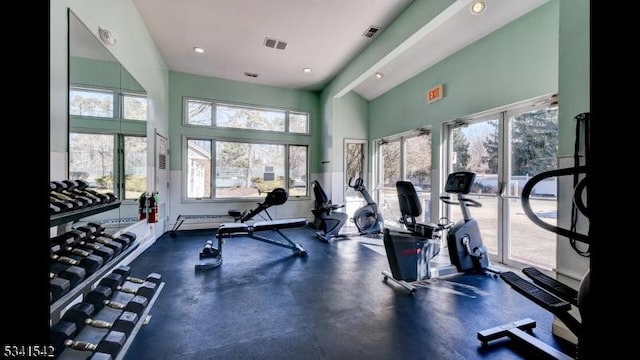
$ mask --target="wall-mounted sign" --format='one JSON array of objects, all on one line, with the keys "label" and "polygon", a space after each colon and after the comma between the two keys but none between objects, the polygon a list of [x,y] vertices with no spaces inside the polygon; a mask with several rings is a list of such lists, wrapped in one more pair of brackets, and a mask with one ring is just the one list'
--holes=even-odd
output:
[{"label": "wall-mounted sign", "polygon": [[438,100],[442,99],[444,95],[444,90],[443,83],[439,85],[434,87],[428,90],[426,96],[427,103],[431,103]]}]

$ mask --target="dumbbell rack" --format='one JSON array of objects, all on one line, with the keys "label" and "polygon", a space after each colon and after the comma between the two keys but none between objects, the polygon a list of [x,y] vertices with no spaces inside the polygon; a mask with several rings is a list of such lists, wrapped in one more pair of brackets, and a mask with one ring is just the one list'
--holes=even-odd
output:
[{"label": "dumbbell rack", "polygon": [[[101,266],[97,271],[86,278],[67,293],[50,305],[50,326],[55,325],[61,318],[69,307],[83,298],[87,293],[91,291],[96,283],[111,271],[124,259],[138,247],[138,242],[136,241],[107,263]],[[59,232],[67,231],[73,223],[80,219],[103,212],[118,208],[122,202],[118,201],[110,203],[101,204],[87,208],[70,211],[50,216],[50,227],[57,227]],[[148,314],[164,286],[164,282],[160,282],[154,295],[138,319],[133,331],[129,334],[123,347],[114,359],[122,359],[126,353],[128,348],[142,325],[148,321]],[[97,342],[96,334],[101,334],[101,329],[95,329],[85,328],[80,331],[74,339],[91,342]],[[70,349],[66,349],[56,358],[61,359],[86,359],[88,353]],[[102,309],[96,318],[110,322],[114,321],[119,310],[111,309]],[[117,292],[113,296],[114,301],[128,302],[131,295]]]},{"label": "dumbbell rack", "polygon": [[[120,360],[124,358],[130,345],[131,345],[140,329],[148,320],[150,311],[163,288],[165,283],[161,282],[145,309],[140,315],[132,331],[128,336],[122,348],[114,358],[116,360]],[[74,339],[94,343],[98,343],[107,330],[103,329],[94,329],[89,326],[85,326]],[[59,360],[72,360],[87,359],[87,352],[69,349],[65,349],[57,358]],[[94,317],[102,320],[113,323],[120,314],[120,310],[111,309],[105,307]],[[117,292],[111,298],[113,301],[125,303],[131,299],[133,295]],[[127,282],[127,286],[131,285]]]}]

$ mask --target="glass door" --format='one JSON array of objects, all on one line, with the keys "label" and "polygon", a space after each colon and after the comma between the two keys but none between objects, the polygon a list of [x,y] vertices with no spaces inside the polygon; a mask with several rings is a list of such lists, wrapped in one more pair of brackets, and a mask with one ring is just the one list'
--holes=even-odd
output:
[{"label": "glass door", "polygon": [[[541,172],[557,168],[558,128],[558,108],[554,96],[516,106],[474,118],[456,121],[447,125],[445,130],[448,153],[447,171],[443,174],[443,178],[453,171],[470,171],[475,173],[476,177],[469,196],[481,203],[483,207],[470,209],[471,216],[477,220],[483,241],[494,261],[517,267],[533,265],[552,270],[556,263],[556,235],[537,226],[524,214],[520,197],[523,187],[530,178]],[[530,202],[537,215],[554,226],[557,221],[557,182],[553,178],[536,185],[531,194]],[[460,207],[442,204],[442,213],[455,222],[462,218]]]}]

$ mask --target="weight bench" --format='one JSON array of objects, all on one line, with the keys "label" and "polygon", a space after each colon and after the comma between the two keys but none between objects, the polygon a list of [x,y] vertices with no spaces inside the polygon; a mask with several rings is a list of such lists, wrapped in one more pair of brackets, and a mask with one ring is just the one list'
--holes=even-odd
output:
[{"label": "weight bench", "polygon": [[[286,248],[291,249],[296,256],[305,257],[309,254],[300,244],[294,242],[285,235],[281,230],[290,228],[303,227],[307,225],[307,220],[303,218],[279,219],[272,219],[268,212],[269,220],[253,222],[251,224],[243,222],[224,223],[219,226],[216,233],[216,237],[218,241],[217,248],[213,246],[213,241],[208,240],[199,255],[200,259],[200,263],[196,265],[196,269],[205,269],[219,266],[222,262],[222,245],[225,238],[230,238],[234,236],[245,236],[259,241]],[[287,191],[281,188],[277,188],[268,193],[263,203],[259,204],[258,209],[265,210],[270,206],[283,204],[287,200],[288,196]],[[256,233],[265,231],[272,231],[278,234],[279,238],[270,238]],[[251,217],[255,215],[256,211],[253,211]]]}]

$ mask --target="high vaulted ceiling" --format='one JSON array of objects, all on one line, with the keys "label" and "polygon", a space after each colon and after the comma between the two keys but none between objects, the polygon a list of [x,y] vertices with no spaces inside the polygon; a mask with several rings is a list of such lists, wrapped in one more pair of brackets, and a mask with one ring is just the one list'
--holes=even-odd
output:
[{"label": "high vaulted ceiling", "polygon": [[[381,33],[405,10],[415,1],[428,0],[159,0],[132,0],[170,70],[264,85],[309,90],[320,90]],[[472,15],[468,7],[476,0],[452,0],[449,7],[355,79],[344,91],[354,91],[370,101],[457,51],[548,1],[544,0],[486,0],[486,11],[481,15]],[[372,37],[364,36],[372,27],[380,28]],[[203,47],[204,53],[194,53],[194,47]],[[374,76],[377,71],[385,76],[380,80]],[[303,72],[303,68],[310,68],[311,72]]]}]

